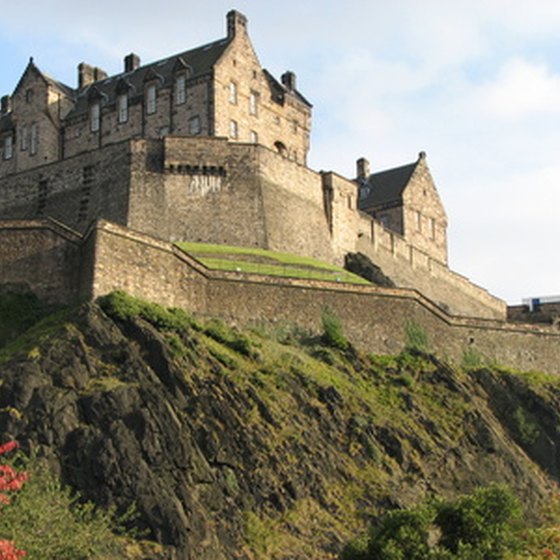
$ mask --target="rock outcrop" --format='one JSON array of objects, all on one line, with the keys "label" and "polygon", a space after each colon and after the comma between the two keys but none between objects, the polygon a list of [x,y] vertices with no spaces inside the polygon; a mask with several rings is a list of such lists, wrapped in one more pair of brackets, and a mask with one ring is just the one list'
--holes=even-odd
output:
[{"label": "rock outcrop", "polygon": [[123,509],[135,502],[140,515],[138,523],[154,539],[166,545],[169,558],[204,560],[274,558],[335,559],[346,539],[368,523],[371,515],[387,508],[412,505],[432,493],[451,497],[492,481],[507,482],[532,513],[555,487],[559,474],[560,389],[547,376],[533,377],[486,368],[462,370],[414,350],[395,357],[378,357],[338,351],[291,331],[241,333],[214,321],[200,325],[182,313],[133,302],[125,310],[110,299],[103,304],[87,304],[40,325],[0,351],[0,428],[3,438],[16,437],[24,448],[45,455],[64,481],[103,507],[114,504]]}]

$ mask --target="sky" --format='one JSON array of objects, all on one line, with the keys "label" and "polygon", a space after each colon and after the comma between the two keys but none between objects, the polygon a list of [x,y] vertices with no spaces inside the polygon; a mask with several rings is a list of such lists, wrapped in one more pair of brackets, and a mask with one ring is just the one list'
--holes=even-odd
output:
[{"label": "sky", "polygon": [[29,0],[4,6],[0,22],[0,95],[11,94],[31,55],[42,71],[69,85],[76,86],[78,64],[84,60],[113,74],[122,71],[122,57],[135,51],[146,63],[225,36],[225,14],[234,7],[248,16],[250,35],[262,65],[278,77],[288,68],[297,74],[298,88],[314,105],[310,168],[333,171],[354,178],[356,159],[363,156],[371,161],[372,173],[415,161],[420,151],[426,151],[428,164],[448,214],[449,263],[452,268],[512,304],[526,297],[560,295],[559,229],[560,184],[560,3],[556,0],[330,0],[284,0],[280,2],[248,0],[159,0],[72,2],[68,0]]}]

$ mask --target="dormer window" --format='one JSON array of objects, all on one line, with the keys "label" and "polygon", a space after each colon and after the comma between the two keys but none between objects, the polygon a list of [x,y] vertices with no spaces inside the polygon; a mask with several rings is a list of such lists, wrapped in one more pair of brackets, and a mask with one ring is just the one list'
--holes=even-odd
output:
[{"label": "dormer window", "polygon": [[229,87],[229,102],[232,104],[237,104],[237,84],[234,82],[230,82]]},{"label": "dormer window", "polygon": [[12,158],[13,154],[13,138],[11,135],[4,138],[4,147],[3,152],[4,160],[8,160]]},{"label": "dormer window", "polygon": [[100,105],[97,101],[90,106],[90,132],[98,132],[100,129]]},{"label": "dormer window", "polygon": [[152,114],[156,113],[157,105],[157,94],[156,85],[152,84],[147,87],[146,92],[146,114]]},{"label": "dormer window", "polygon": [[181,74],[177,76],[176,82],[175,97],[175,101],[176,105],[180,105],[186,102],[186,74]]},{"label": "dormer window", "polygon": [[128,120],[128,94],[122,94],[117,97],[117,101],[118,123],[126,123]]}]

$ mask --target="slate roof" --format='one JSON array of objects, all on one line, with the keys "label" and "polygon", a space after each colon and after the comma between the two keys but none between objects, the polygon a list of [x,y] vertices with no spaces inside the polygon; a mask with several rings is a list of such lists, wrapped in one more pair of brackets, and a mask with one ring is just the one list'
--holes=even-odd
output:
[{"label": "slate roof", "polygon": [[[287,90],[272,74],[265,69],[263,69],[263,72],[271,90],[271,94],[273,99],[278,103],[283,104]],[[297,99],[312,109],[312,105],[298,90],[293,90],[291,93],[295,95]]]},{"label": "slate roof", "polygon": [[402,194],[418,164],[418,160],[416,162],[380,172],[370,175],[368,179],[360,183],[359,209],[368,209],[374,207],[389,205],[402,202]]},{"label": "slate roof", "polygon": [[208,44],[198,47],[140,67],[130,72],[124,72],[93,83],[79,92],[76,103],[67,118],[71,118],[87,112],[91,95],[96,95],[109,104],[116,99],[118,88],[129,88],[131,99],[144,94],[144,80],[154,78],[160,80],[162,85],[167,86],[173,83],[175,72],[182,67],[188,69],[189,79],[195,78],[209,73],[220,58],[230,42],[228,37]]}]

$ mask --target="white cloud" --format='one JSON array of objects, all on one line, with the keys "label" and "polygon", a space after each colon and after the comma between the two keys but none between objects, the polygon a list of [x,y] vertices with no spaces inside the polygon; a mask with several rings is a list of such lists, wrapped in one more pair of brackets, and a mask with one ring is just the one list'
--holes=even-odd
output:
[{"label": "white cloud", "polygon": [[491,115],[511,119],[520,119],[540,114],[560,113],[560,75],[556,75],[544,62],[533,63],[521,58],[515,58],[506,62],[500,70],[494,81],[484,84],[475,92],[474,101],[483,111]]}]

